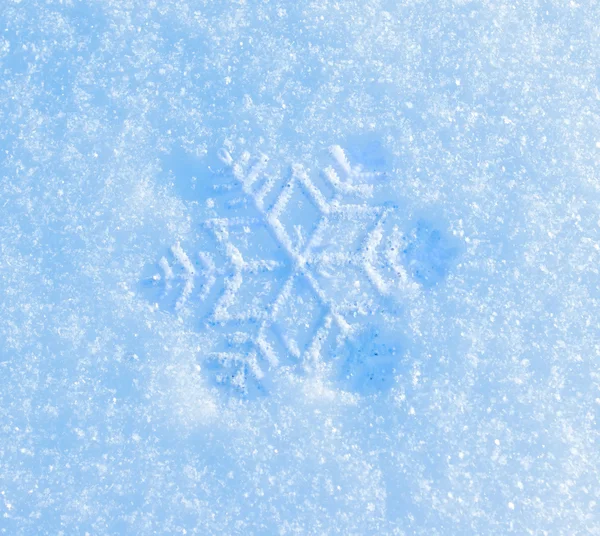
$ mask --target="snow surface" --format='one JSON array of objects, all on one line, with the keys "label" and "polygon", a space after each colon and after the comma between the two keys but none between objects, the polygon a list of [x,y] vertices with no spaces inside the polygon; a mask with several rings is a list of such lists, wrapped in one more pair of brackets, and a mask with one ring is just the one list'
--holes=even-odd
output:
[{"label": "snow surface", "polygon": [[282,1],[256,0],[1,0],[0,5],[0,535],[200,534],[313,535],[553,535],[600,534],[600,326],[600,7],[596,0]]}]

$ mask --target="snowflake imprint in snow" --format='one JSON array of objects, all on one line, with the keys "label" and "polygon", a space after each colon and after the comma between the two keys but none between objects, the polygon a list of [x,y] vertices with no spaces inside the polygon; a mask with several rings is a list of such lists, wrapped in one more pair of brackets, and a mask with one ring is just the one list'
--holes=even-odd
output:
[{"label": "snowflake imprint in snow", "polygon": [[410,233],[403,232],[402,213],[394,203],[378,201],[387,179],[383,173],[366,171],[360,166],[353,166],[341,146],[330,147],[331,164],[313,178],[302,165],[292,165],[287,178],[270,174],[267,156],[252,157],[247,151],[235,158],[224,148],[218,154],[226,170],[215,175],[203,201],[210,216],[201,225],[200,250],[190,254],[177,242],[158,262],[159,271],[144,282],[156,308],[195,315],[214,341],[201,368],[215,383],[247,397],[268,391],[279,372],[328,370],[330,378],[343,387],[365,393],[390,387],[401,352],[399,337],[383,332],[381,318],[392,315],[396,305],[411,294],[433,287],[444,279],[459,251],[439,228],[422,219]]}]

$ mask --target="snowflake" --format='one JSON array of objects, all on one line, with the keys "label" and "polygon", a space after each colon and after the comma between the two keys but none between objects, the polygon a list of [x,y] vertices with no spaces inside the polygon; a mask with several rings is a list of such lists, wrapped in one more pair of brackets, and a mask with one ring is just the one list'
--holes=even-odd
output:
[{"label": "snowflake", "polygon": [[[254,159],[245,151],[236,161],[226,148],[217,153],[232,180],[213,185],[215,196],[206,199],[206,207],[215,213],[202,224],[215,246],[208,251],[199,251],[195,265],[178,242],[171,249],[171,263],[163,256],[159,262],[162,274],[153,275],[152,283],[162,283],[165,294],[177,287],[176,311],[185,311],[193,300],[207,305],[206,327],[213,330],[216,342],[205,363],[218,384],[231,386],[238,392],[249,394],[253,382],[255,390],[266,390],[275,370],[300,365],[309,370],[323,369],[328,356],[344,354],[348,341],[362,341],[346,361],[359,363],[347,377],[364,368],[366,377],[383,379],[394,370],[390,361],[378,368],[369,361],[370,349],[384,343],[364,342],[365,326],[372,326],[374,317],[383,313],[388,301],[401,299],[434,280],[426,274],[428,260],[434,259],[433,275],[444,271],[452,252],[436,249],[436,230],[425,245],[414,242],[408,245],[399,223],[399,210],[392,203],[374,203],[374,186],[384,184],[385,176],[351,165],[343,149],[336,145],[329,149],[332,162],[319,176],[319,187],[302,165],[292,165],[290,175],[286,180],[268,173],[268,157],[261,155]],[[371,352],[374,364],[386,352]],[[217,204],[228,213],[217,215]]]}]

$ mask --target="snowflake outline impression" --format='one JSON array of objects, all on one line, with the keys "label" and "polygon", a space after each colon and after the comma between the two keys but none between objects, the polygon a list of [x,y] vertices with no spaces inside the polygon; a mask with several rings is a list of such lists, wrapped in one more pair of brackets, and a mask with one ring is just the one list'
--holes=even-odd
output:
[{"label": "snowflake outline impression", "polygon": [[[321,174],[332,195],[323,192],[300,164],[292,164],[289,178],[274,178],[265,173],[270,159],[262,154],[255,159],[245,150],[236,161],[227,148],[220,149],[218,156],[257,213],[259,218],[209,218],[203,224],[216,240],[217,252],[202,251],[198,253],[197,269],[179,242],[171,246],[172,264],[163,256],[158,264],[162,272],[151,277],[154,283],[164,282],[166,293],[179,278],[181,290],[174,308],[178,311],[185,310],[196,288],[197,278],[204,280],[197,299],[205,303],[221,279],[222,286],[208,316],[209,325],[221,327],[220,339],[206,358],[207,369],[213,369],[217,384],[228,384],[243,394],[249,393],[249,379],[265,390],[270,379],[265,371],[281,369],[283,357],[290,357],[307,369],[324,369],[324,347],[333,336],[337,348],[364,330],[366,317],[377,314],[386,299],[396,299],[419,292],[420,286],[408,273],[400,257],[407,241],[396,221],[398,209],[390,203],[373,204],[374,181],[384,179],[384,174],[364,171],[361,166],[352,166],[343,148],[336,144],[328,149],[332,162]],[[284,260],[247,259],[233,238],[232,228],[254,229],[259,225],[265,225],[277,247],[283,252]],[[262,274],[277,288],[264,306],[242,301],[240,311],[233,310],[246,279]],[[302,225],[293,225],[294,234],[285,220],[295,196],[300,196],[312,205],[316,220],[309,231],[304,232]],[[300,333],[297,326],[283,326],[286,308],[296,310],[312,308],[318,321],[304,323],[309,333]],[[335,229],[339,230],[335,242],[330,241]],[[364,291],[364,280],[374,292]],[[218,264],[216,254],[225,260]],[[181,268],[177,276],[174,266]],[[286,274],[275,278],[277,272]]]}]

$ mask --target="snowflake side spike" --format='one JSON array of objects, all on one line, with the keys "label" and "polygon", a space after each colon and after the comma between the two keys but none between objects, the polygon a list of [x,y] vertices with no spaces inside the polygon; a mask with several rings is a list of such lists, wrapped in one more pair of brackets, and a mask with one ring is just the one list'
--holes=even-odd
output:
[{"label": "snowflake side spike", "polygon": [[194,279],[196,275],[195,268],[187,255],[181,246],[179,241],[171,247],[171,252],[175,260],[184,270],[182,275],[176,275],[172,267],[164,255],[159,261],[159,265],[164,275],[156,274],[151,279],[155,283],[164,278],[165,284],[165,294],[170,289],[174,281],[182,278],[184,285],[183,289],[175,305],[175,309],[179,310],[184,307],[194,288]]},{"label": "snowflake side spike", "polygon": [[189,258],[178,241],[171,249],[175,259],[184,267],[184,288],[181,295],[176,304],[176,309],[179,310],[185,305],[194,288],[195,269]]},{"label": "snowflake side spike", "polygon": [[[387,220],[392,218],[394,213],[393,209],[385,209],[378,220],[376,225],[368,235],[361,250],[360,255],[365,272],[370,281],[381,296],[393,296],[394,290],[401,291],[406,295],[413,294],[418,290],[418,284],[410,280],[407,272],[400,260],[400,252],[402,248],[402,235],[397,226],[393,227],[387,238],[387,243],[384,248],[386,252],[379,251],[384,240],[384,232],[383,227]],[[376,265],[376,261],[383,258],[393,276],[387,278]]]},{"label": "snowflake side spike", "polygon": [[[324,169],[324,175],[336,191],[346,194],[358,194],[365,198],[371,197],[373,193],[373,186],[369,184],[364,184],[359,181],[374,178],[382,175],[378,173],[364,172],[360,166],[352,167],[343,149],[338,145],[334,145],[329,148],[329,153],[343,171],[346,177],[345,181],[341,180],[334,168],[330,166]],[[354,184],[356,180],[359,184]]]}]

